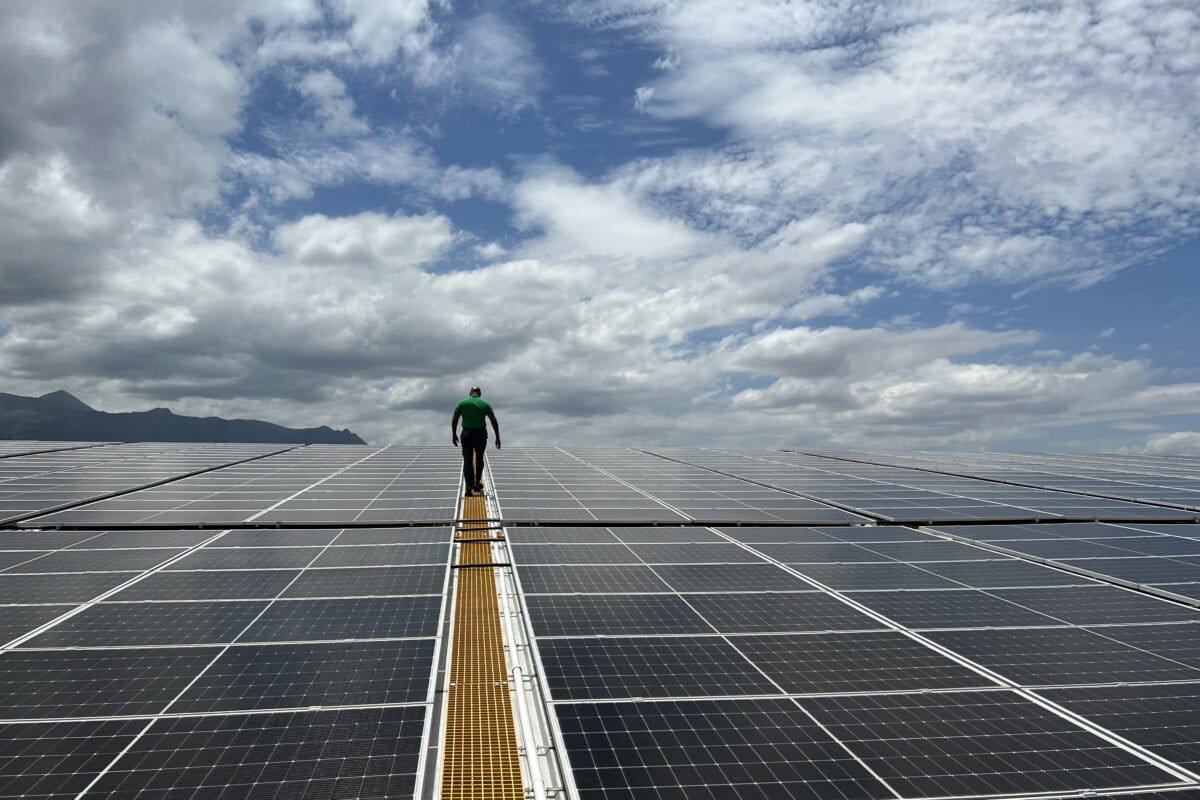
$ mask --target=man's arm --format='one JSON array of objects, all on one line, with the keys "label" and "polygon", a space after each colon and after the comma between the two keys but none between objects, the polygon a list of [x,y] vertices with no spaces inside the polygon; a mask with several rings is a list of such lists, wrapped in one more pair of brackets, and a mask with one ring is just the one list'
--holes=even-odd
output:
[{"label": "man's arm", "polygon": [[501,440],[498,422],[496,417],[493,411],[489,410],[486,414],[491,423],[495,436],[495,444],[497,449],[501,449]]},{"label": "man's arm", "polygon": [[457,430],[458,430],[458,423],[461,416],[461,409],[456,408],[453,414],[451,423],[452,435],[452,442],[454,446],[458,446],[459,442]]}]

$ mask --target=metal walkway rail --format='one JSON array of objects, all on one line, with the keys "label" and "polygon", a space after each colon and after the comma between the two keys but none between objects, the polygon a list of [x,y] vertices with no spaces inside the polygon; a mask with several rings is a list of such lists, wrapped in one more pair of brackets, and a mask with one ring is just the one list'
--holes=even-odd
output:
[{"label": "metal walkway rail", "polygon": [[525,797],[515,728],[491,545],[488,539],[500,534],[488,528],[486,502],[483,496],[464,498],[462,520],[454,537],[460,541],[450,661],[440,798],[444,800],[521,800]]}]

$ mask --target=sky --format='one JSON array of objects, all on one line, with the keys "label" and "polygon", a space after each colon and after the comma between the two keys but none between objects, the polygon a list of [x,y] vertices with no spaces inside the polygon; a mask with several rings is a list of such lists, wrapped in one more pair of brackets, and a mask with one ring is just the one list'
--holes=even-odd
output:
[{"label": "sky", "polygon": [[1200,322],[1200,11],[1192,0],[1100,0],[1096,2],[675,0],[455,2],[443,0],[4,0],[0,27],[0,390],[28,395],[64,388],[97,408],[259,418],[287,425],[348,427],[372,443],[448,442],[451,409],[474,383],[495,406],[507,445],[638,445],[1200,453]]}]

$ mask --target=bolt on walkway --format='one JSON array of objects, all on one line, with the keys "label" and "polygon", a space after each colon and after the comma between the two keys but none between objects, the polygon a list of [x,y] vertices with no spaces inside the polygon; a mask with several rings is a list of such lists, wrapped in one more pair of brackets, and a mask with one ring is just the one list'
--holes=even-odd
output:
[{"label": "bolt on walkway", "polygon": [[459,543],[453,631],[450,655],[441,792],[442,800],[520,800],[525,797],[511,699],[491,543],[488,539],[503,536],[501,531],[488,528],[486,499],[482,496],[464,497],[462,519],[454,536]]}]

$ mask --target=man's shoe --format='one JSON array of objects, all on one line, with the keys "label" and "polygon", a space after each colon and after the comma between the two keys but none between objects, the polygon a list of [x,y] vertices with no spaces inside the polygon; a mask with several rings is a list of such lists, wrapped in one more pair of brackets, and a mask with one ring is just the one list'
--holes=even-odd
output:
[{"label": "man's shoe", "polygon": [[484,491],[484,488],[482,484],[477,484],[474,488],[475,491],[482,495]]}]

